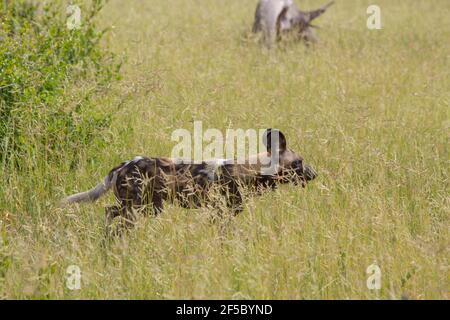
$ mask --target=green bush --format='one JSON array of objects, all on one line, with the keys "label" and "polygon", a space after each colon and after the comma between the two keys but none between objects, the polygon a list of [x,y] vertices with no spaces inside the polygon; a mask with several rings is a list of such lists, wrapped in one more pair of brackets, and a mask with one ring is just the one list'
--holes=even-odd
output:
[{"label": "green bush", "polygon": [[[0,6],[0,161],[20,168],[22,157],[43,157],[47,159],[59,157],[62,151],[69,157],[76,157],[79,152],[79,148],[90,144],[110,124],[110,116],[90,112],[95,94],[108,84],[113,78],[117,77],[120,66],[113,55],[102,48],[99,43],[105,31],[98,31],[93,21],[103,6],[103,0],[94,0],[83,8],[83,19],[80,28],[69,30],[66,24],[65,8],[61,3],[51,2],[43,6],[27,0],[14,1],[2,0]],[[89,82],[89,90],[76,90],[78,84]]]}]

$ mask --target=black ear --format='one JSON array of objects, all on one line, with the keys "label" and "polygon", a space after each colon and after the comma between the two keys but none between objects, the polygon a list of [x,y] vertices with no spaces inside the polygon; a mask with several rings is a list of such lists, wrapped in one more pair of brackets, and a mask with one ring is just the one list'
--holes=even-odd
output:
[{"label": "black ear", "polygon": [[269,153],[272,152],[272,148],[276,150],[281,153],[282,152],[286,150],[287,146],[286,139],[283,133],[277,129],[268,128],[263,134],[263,143]]}]

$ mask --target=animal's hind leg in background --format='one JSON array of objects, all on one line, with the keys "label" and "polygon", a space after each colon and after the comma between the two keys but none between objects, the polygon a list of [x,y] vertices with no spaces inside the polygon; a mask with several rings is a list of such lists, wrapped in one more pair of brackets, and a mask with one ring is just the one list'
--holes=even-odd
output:
[{"label": "animal's hind leg in background", "polygon": [[286,14],[288,10],[288,7],[284,7],[278,16],[276,22],[276,39],[277,41],[281,41],[281,26],[282,22],[285,18]]},{"label": "animal's hind leg in background", "polygon": [[255,14],[255,21],[253,27],[253,33],[262,32],[265,44],[268,48],[272,47],[279,33],[280,29],[281,20],[283,20],[288,8],[292,4],[292,0],[260,0],[257,6]]}]

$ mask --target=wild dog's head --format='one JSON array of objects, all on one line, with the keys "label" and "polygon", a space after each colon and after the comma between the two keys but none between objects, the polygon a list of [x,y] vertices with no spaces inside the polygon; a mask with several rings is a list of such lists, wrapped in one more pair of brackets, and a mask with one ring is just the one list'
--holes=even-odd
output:
[{"label": "wild dog's head", "polygon": [[302,156],[299,155],[294,151],[288,148],[285,135],[280,131],[276,129],[267,129],[263,135],[263,143],[267,150],[267,154],[271,160],[271,168],[274,168],[273,176],[282,183],[290,183],[299,184],[305,187],[305,183],[314,179],[317,177],[317,173],[310,165],[306,164]]},{"label": "wild dog's head", "polygon": [[334,1],[327,4],[316,10],[305,12],[298,9],[294,4],[291,8],[287,14],[285,20],[286,20],[285,24],[289,26],[288,30],[290,29],[294,29],[299,31],[299,33],[304,40],[308,42],[316,42],[317,40],[312,29],[317,27],[311,23],[312,21],[323,14],[330,6],[334,4]]}]

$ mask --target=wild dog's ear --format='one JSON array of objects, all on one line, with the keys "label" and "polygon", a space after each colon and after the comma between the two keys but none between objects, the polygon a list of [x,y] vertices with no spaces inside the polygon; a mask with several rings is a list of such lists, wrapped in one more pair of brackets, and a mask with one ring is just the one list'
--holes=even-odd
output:
[{"label": "wild dog's ear", "polygon": [[286,139],[283,133],[277,129],[268,128],[263,134],[263,143],[267,150],[267,152],[271,153],[273,148],[279,152],[281,152],[280,153],[285,151],[287,147]]}]

